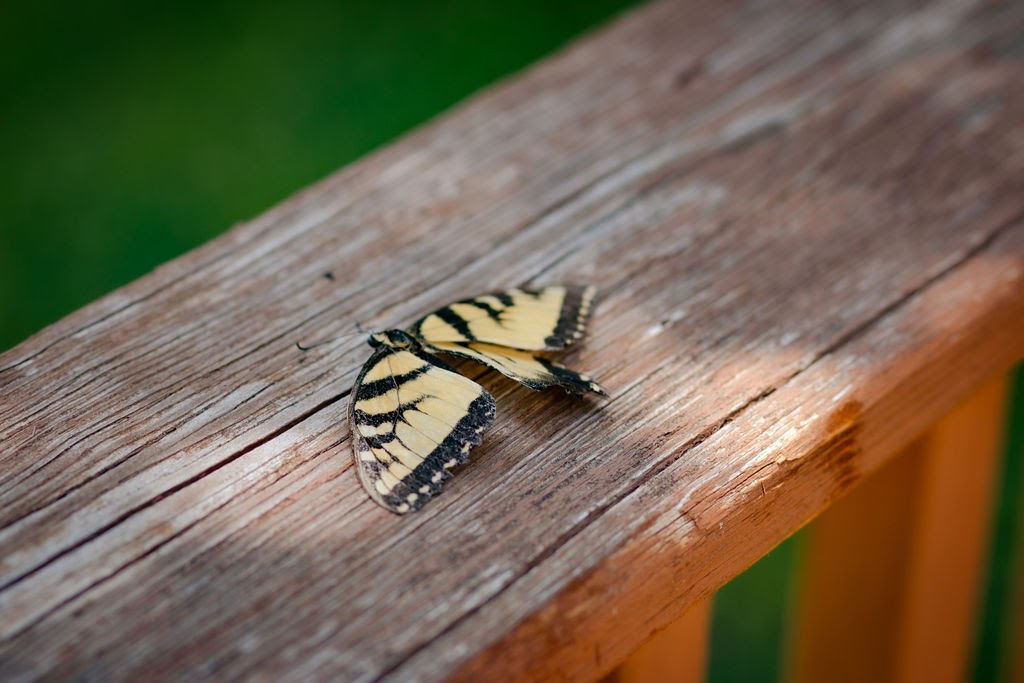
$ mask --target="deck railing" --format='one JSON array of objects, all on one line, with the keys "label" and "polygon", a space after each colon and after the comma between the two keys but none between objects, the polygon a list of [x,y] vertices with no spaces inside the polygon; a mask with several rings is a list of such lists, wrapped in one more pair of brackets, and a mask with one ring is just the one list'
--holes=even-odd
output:
[{"label": "deck railing", "polygon": [[[815,516],[788,675],[799,680],[929,677],[963,671],[984,553],[1005,373],[1024,356],[1024,75],[1019,49],[1024,20],[1021,3],[660,3],[641,8],[251,221],[62,320],[0,357],[0,678],[229,678],[359,680],[595,679],[614,671],[625,680],[661,657],[648,654],[676,630],[690,657],[677,671],[700,676],[710,595]],[[399,518],[372,504],[356,480],[345,412],[348,391],[369,350],[353,329],[399,326],[460,296],[527,283],[592,282],[602,289],[591,331],[569,360],[607,385],[608,400],[577,400],[558,392],[535,393],[488,374],[481,379],[498,399],[498,419],[468,466],[422,512]],[[295,343],[339,339],[302,353]]]},{"label": "deck railing", "polygon": [[[925,681],[970,681],[986,580],[985,562],[991,556],[990,531],[1003,446],[1008,388],[1005,375],[999,375],[977,389],[964,401],[823,513],[809,526],[798,571],[801,579],[783,654],[784,679],[796,681],[850,680]],[[611,681],[699,681],[706,673],[711,612],[709,599],[704,598],[620,665]],[[1019,672],[1011,656],[1000,666],[989,667],[1010,682]],[[1004,606],[1012,617],[1013,605]]]}]

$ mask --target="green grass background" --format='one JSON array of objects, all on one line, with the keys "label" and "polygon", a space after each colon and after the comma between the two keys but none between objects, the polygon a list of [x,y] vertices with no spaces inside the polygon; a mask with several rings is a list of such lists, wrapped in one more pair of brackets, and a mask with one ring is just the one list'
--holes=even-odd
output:
[{"label": "green grass background", "polygon": [[[385,0],[374,2],[183,2],[160,5],[114,0],[87,4],[66,2],[8,3],[0,7],[0,223],[0,349],[8,348],[51,322],[227,229],[433,116],[496,79],[520,69],[631,4],[622,0],[416,3]],[[778,677],[787,614],[797,587],[792,584],[800,541],[791,539],[717,594],[709,674],[712,681],[773,681]],[[1011,451],[995,531],[998,540],[975,669],[978,680],[995,680],[1013,568],[1012,539],[1017,536],[1024,402],[1018,389]]]}]

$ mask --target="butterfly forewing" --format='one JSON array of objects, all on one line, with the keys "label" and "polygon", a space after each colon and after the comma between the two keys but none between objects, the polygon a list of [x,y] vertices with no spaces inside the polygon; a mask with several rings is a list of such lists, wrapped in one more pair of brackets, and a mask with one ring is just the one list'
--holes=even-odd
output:
[{"label": "butterfly forewing", "polygon": [[377,502],[398,514],[418,509],[450,478],[449,469],[467,461],[469,450],[481,441],[482,433],[495,417],[494,398],[478,384],[452,371],[435,359],[408,351],[382,347],[363,366],[349,405],[357,469],[364,487]]},{"label": "butterfly forewing", "polygon": [[605,395],[604,391],[600,385],[588,376],[569,369],[563,365],[549,359],[533,355],[525,351],[479,342],[463,342],[461,343],[438,343],[430,345],[432,350],[469,358],[485,364],[532,389],[541,389],[553,386],[561,386],[572,391],[580,392],[587,391]]},{"label": "butterfly forewing", "polygon": [[413,325],[409,331],[427,343],[452,343],[481,342],[525,350],[553,350],[563,348],[577,340],[583,335],[595,293],[595,287],[550,286],[541,288],[512,289],[456,302],[425,317]]}]

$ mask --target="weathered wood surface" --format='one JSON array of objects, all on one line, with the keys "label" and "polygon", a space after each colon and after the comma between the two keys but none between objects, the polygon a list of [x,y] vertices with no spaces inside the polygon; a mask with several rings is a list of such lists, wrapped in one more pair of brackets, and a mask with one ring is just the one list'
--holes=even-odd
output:
[{"label": "weathered wood surface", "polygon": [[[757,3],[663,2],[642,8],[383,150],[49,328],[0,357],[0,679],[38,676],[310,679],[474,679],[501,669],[506,676],[597,676],[793,531],[990,376],[1024,354],[1024,4],[988,2]],[[371,503],[356,481],[343,414],[348,388],[369,350],[356,335],[302,354],[294,346],[367,328],[400,325],[459,296],[520,283],[595,282],[603,291],[590,335],[568,360],[601,380],[612,394],[608,401],[576,401],[559,392],[536,394],[487,374],[500,414],[473,462],[420,514],[399,519]]]}]

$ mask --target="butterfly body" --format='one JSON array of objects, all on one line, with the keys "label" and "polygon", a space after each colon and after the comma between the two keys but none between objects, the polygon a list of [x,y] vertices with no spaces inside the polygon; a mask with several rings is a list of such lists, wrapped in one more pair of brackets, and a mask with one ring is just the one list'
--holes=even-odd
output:
[{"label": "butterfly body", "polygon": [[414,350],[418,350],[420,346],[419,342],[413,337],[402,330],[394,329],[372,334],[371,334],[367,341],[369,345],[375,348],[385,347],[397,350],[407,349]]},{"label": "butterfly body", "polygon": [[364,487],[375,501],[399,515],[419,509],[451,476],[450,469],[467,462],[470,449],[481,442],[482,434],[495,417],[495,400],[482,386],[454,371],[436,355],[445,354],[476,360],[535,390],[558,385],[570,391],[605,393],[592,379],[532,352],[563,348],[583,336],[595,288],[554,286],[535,289],[514,289],[455,302],[420,319],[407,330],[393,329],[372,334],[367,341],[375,350],[358,375],[349,408],[357,470]]}]

